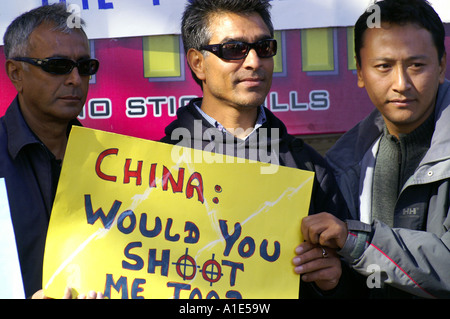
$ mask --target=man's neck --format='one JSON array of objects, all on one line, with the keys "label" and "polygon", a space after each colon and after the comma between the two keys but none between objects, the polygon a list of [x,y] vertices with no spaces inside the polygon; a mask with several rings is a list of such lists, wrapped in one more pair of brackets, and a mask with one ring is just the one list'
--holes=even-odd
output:
[{"label": "man's neck", "polygon": [[[434,107],[430,108],[423,114],[422,114],[420,118],[412,123],[408,123],[399,125],[392,122],[388,120],[383,116],[385,124],[390,134],[394,136],[398,139],[399,139],[401,135],[407,135],[414,131],[421,126],[429,119],[432,114],[434,114]],[[435,105],[435,102],[433,102],[433,105]]]},{"label": "man's neck", "polygon": [[209,115],[221,124],[227,131],[231,133],[235,136],[239,138],[244,138],[252,131],[255,126],[257,118],[258,112],[258,107],[243,107],[221,106],[222,107],[213,106],[203,101],[201,107],[202,111]]},{"label": "man's neck", "polygon": [[67,144],[67,133],[68,123],[60,121],[46,121],[36,118],[32,113],[28,112],[26,108],[21,108],[24,118],[29,127],[40,140],[57,159],[63,159],[65,152]]}]

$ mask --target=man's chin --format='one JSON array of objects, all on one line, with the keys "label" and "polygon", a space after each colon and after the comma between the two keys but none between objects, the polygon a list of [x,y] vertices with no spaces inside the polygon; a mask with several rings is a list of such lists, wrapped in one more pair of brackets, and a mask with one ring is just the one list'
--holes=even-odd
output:
[{"label": "man's chin", "polygon": [[253,108],[258,107],[264,104],[265,102],[266,95],[258,94],[249,94],[246,99],[244,96],[242,96],[240,105],[245,108]]},{"label": "man's chin", "polygon": [[65,105],[60,106],[57,113],[57,117],[58,117],[62,120],[66,121],[70,121],[78,117],[83,109],[83,105],[78,104],[70,105],[65,104]]}]

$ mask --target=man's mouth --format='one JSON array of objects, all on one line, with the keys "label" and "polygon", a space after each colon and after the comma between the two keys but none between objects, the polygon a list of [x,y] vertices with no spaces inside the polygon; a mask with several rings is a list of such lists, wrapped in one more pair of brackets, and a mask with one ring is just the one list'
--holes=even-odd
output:
[{"label": "man's mouth", "polygon": [[416,100],[413,99],[404,98],[400,99],[392,99],[388,101],[391,104],[395,105],[399,107],[406,107],[408,106]]}]

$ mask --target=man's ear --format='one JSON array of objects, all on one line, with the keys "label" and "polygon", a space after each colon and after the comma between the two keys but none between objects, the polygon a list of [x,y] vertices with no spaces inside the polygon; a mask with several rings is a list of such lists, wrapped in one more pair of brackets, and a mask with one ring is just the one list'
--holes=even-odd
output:
[{"label": "man's ear", "polygon": [[364,88],[365,86],[363,74],[362,67],[361,69],[360,63],[356,62],[357,72],[357,84],[359,88]]},{"label": "man's ear", "polygon": [[187,61],[191,69],[195,74],[200,81],[204,81],[205,79],[205,74],[204,65],[205,63],[203,54],[199,51],[192,48],[188,50],[187,55]]},{"label": "man's ear", "polygon": [[440,84],[443,84],[445,82],[445,78],[447,66],[446,56],[446,52],[445,51],[441,59],[440,64],[440,75],[439,80]]},{"label": "man's ear", "polygon": [[22,92],[23,88],[23,68],[20,62],[9,59],[6,62],[5,66],[6,72],[10,80],[15,87],[18,93]]}]

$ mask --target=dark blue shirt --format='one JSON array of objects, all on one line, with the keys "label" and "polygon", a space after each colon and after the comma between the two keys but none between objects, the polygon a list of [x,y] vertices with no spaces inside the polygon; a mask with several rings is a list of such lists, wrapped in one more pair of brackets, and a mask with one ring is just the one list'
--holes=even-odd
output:
[{"label": "dark blue shirt", "polygon": [[[31,297],[33,293],[42,288],[42,279],[43,259],[46,235],[51,211],[61,167],[61,163],[55,157],[31,130],[28,126],[20,110],[17,96],[7,110],[4,116],[0,118],[0,177],[4,177],[7,189],[12,221],[14,229],[26,297]],[[69,125],[69,129],[74,124],[79,125],[79,121],[75,120]]]}]

